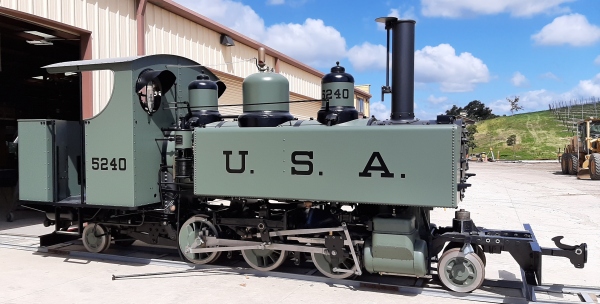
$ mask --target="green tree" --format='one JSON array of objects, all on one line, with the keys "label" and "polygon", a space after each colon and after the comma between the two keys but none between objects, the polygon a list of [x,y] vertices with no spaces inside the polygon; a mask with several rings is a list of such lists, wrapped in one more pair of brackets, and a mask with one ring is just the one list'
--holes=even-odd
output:
[{"label": "green tree", "polygon": [[474,134],[478,133],[476,125],[472,124],[466,127],[468,134],[468,141],[467,145],[472,152],[477,146],[475,142]]},{"label": "green tree", "polygon": [[456,116],[460,115],[460,112],[464,110],[463,109],[462,107],[458,107],[455,105],[453,105],[451,109],[445,111],[446,115],[452,115]]},{"label": "green tree", "polygon": [[485,104],[478,100],[473,100],[463,108],[467,113],[467,117],[474,120],[478,121],[490,119],[497,117],[497,115],[493,114],[491,109],[485,106]]},{"label": "green tree", "polygon": [[508,146],[512,146],[513,150],[513,161],[515,158],[515,148],[517,140],[516,139],[516,135],[512,134],[514,135],[511,135],[507,138],[506,143]]},{"label": "green tree", "polygon": [[510,105],[511,116],[514,115],[514,112],[519,112],[517,111],[523,110],[523,107],[519,105],[519,96],[516,96],[514,99],[506,98]]}]

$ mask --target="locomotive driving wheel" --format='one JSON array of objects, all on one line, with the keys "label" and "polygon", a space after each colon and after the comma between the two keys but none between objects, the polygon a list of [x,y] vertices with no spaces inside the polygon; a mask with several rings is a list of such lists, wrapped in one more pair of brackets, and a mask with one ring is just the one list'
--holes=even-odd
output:
[{"label": "locomotive driving wheel", "polygon": [[452,248],[443,253],[438,263],[438,273],[441,283],[447,288],[453,291],[460,292],[470,292],[480,287],[485,279],[485,267],[484,263],[478,254],[474,252],[466,254],[462,253],[460,248]]},{"label": "locomotive driving wheel", "polygon": [[[345,258],[340,258],[337,263],[333,263],[330,255],[321,254],[315,253],[311,253],[311,258],[316,268],[324,275],[331,278],[338,279],[345,279],[350,278],[355,276],[356,269],[356,265],[351,257]],[[334,271],[334,268],[339,269],[343,271]]]},{"label": "locomotive driving wheel", "polygon": [[253,268],[262,271],[270,271],[275,269],[284,263],[287,255],[287,251],[283,250],[257,249],[253,249],[251,250],[242,250],[242,255],[245,261]]},{"label": "locomotive driving wheel", "polygon": [[111,236],[107,228],[100,224],[93,223],[89,223],[83,230],[82,235],[82,240],[83,244],[87,251],[94,253],[99,253],[104,251],[108,249],[110,245],[111,240]]},{"label": "locomotive driving wheel", "polygon": [[219,257],[221,252],[195,253],[186,253],[187,249],[192,247],[194,243],[201,248],[205,248],[202,238],[208,236],[218,237],[218,232],[214,225],[204,217],[196,216],[191,216],[181,227],[178,237],[179,248],[183,256],[190,262],[197,264],[205,264],[213,262]]}]

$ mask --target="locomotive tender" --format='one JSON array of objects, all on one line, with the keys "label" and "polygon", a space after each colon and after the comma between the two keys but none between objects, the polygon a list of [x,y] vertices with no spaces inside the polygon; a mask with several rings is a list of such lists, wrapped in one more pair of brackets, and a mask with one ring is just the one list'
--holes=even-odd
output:
[{"label": "locomotive tender", "polygon": [[[139,239],[146,243],[178,247],[183,258],[192,263],[203,264],[214,262],[224,252],[240,251],[249,265],[258,270],[271,271],[290,259],[298,263],[310,259],[323,275],[333,278],[350,278],[366,272],[430,278],[437,273],[443,285],[453,291],[469,292],[481,286],[485,277],[485,253],[509,252],[526,274],[527,284],[541,284],[541,256],[548,255],[567,257],[576,268],[583,268],[587,258],[587,245],[567,246],[555,237],[556,248],[540,248],[531,230],[519,231],[490,230],[475,226],[467,211],[457,210],[451,226],[439,227],[430,222],[430,211],[435,207],[456,208],[468,186],[467,135],[462,122],[450,116],[439,115],[436,120],[424,121],[414,118],[414,21],[386,17],[377,19],[386,25],[389,50],[392,33],[392,86],[382,86],[382,94],[391,94],[392,110],[390,120],[360,119],[353,105],[354,79],[338,63],[322,80],[322,106],[315,120],[296,120],[289,112],[289,84],[286,78],[269,70],[264,64],[264,52],[260,49],[257,61],[258,72],[246,78],[243,84],[243,115],[232,117],[219,114],[218,98],[227,88],[214,74],[197,63],[179,56],[163,55],[59,63],[45,67],[49,73],[77,72],[108,69],[114,71],[114,91],[105,109],[95,117],[77,122],[52,120],[19,120],[19,142],[20,198],[22,205],[46,212],[45,224],[55,226],[54,233],[40,237],[42,246],[81,237],[86,250],[102,253],[113,242],[125,246]],[[79,225],[77,232],[67,230],[73,224]]]}]

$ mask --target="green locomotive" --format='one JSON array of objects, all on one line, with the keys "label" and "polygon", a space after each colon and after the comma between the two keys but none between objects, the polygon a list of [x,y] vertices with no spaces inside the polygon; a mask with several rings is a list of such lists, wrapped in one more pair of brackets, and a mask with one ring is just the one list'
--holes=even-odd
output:
[{"label": "green locomotive", "polygon": [[[78,237],[90,252],[103,252],[113,242],[130,245],[133,240],[179,248],[182,257],[194,264],[212,263],[224,252],[240,251],[249,266],[269,272],[289,260],[299,263],[309,258],[323,275],[333,278],[350,278],[366,272],[430,278],[437,273],[442,283],[452,291],[469,292],[481,286],[485,276],[485,253],[509,252],[524,271],[529,284],[541,284],[541,255],[565,256],[575,267],[582,268],[587,260],[586,244],[567,246],[556,240],[557,248],[540,248],[531,231],[503,231],[476,227],[467,211],[458,209],[450,227],[438,227],[429,221],[432,208],[457,208],[468,185],[466,131],[461,121],[449,116],[438,116],[436,120],[419,120],[414,118],[414,21],[380,17],[392,39],[392,84],[382,87],[382,94],[392,94],[392,112],[389,120],[360,119],[353,105],[354,79],[338,63],[322,80],[322,106],[315,120],[296,120],[289,112],[289,84],[286,78],[267,69],[260,54],[257,63],[258,72],[246,78],[243,84],[243,115],[232,117],[219,114],[218,100],[227,87],[214,74],[197,63],[183,57],[163,55],[59,63],[45,67],[51,74],[112,69],[115,78],[112,96],[105,109],[95,117],[77,122],[50,120],[19,120],[19,141],[20,198],[23,204],[47,212],[46,224],[55,226],[55,232],[41,237],[41,245],[47,245]],[[71,225],[78,225],[77,233],[66,231]]]}]

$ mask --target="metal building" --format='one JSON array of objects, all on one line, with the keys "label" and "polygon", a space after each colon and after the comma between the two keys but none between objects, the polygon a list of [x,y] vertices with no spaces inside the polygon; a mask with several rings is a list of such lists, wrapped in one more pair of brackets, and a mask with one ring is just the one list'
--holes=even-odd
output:
[{"label": "metal building", "polygon": [[[228,86],[227,92],[221,99],[222,104],[241,103],[241,83],[244,77],[256,72],[255,63],[247,59],[256,57],[258,47],[265,47],[267,55],[266,64],[288,78],[290,82],[291,99],[296,100],[321,98],[320,83],[323,73],[238,33],[170,0],[0,0],[0,26],[2,31],[7,31],[9,36],[21,37],[22,41],[7,42],[55,50],[59,47],[71,47],[74,56],[68,60],[111,58],[163,53],[175,54],[190,58],[212,69]],[[112,85],[112,74],[107,72],[84,72],[82,92],[84,117],[90,117],[100,112],[110,97]],[[291,113],[298,117],[305,118],[316,116],[320,102],[291,104]],[[369,93],[356,88],[357,109],[361,108],[358,100],[363,99],[363,115],[368,116]],[[225,113],[232,114],[242,110],[229,107]],[[58,58],[47,57],[55,62]],[[1,43],[3,49],[7,43]]]}]

